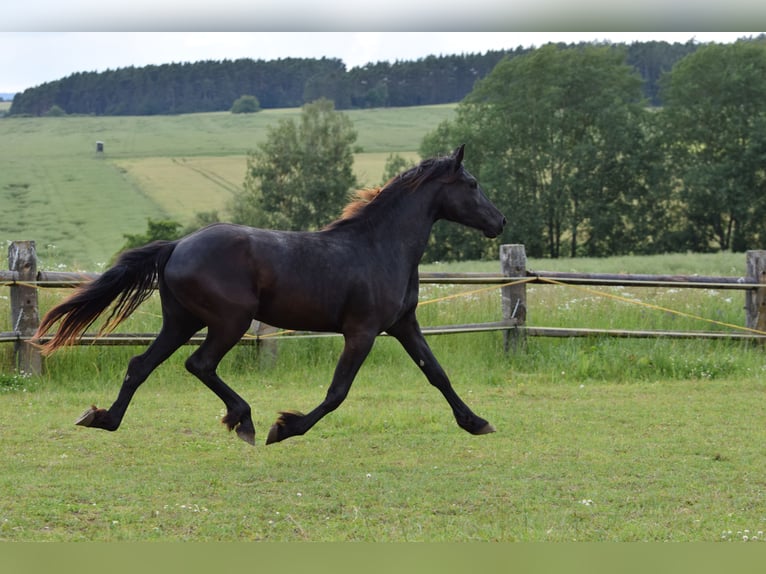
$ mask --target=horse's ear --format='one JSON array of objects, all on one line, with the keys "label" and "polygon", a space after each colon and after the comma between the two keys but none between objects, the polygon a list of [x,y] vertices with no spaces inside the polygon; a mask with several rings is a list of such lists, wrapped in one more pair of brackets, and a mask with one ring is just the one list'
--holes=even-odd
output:
[{"label": "horse's ear", "polygon": [[464,150],[465,144],[461,144],[453,153],[454,169],[456,172],[460,168],[464,155]]}]

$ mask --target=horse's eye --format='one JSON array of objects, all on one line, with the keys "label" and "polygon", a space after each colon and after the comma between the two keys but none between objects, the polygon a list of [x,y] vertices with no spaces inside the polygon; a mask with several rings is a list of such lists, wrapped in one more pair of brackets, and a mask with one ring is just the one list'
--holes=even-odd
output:
[{"label": "horse's eye", "polygon": [[469,187],[472,189],[477,189],[478,185],[478,182],[475,180],[471,180],[469,183]]}]

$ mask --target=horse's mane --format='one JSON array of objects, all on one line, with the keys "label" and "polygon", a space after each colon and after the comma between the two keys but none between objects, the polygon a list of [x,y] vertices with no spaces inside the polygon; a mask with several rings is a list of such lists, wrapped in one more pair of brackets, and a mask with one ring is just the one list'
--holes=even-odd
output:
[{"label": "horse's mane", "polygon": [[349,202],[344,208],[340,216],[340,220],[347,220],[357,216],[363,209],[381,193],[385,186],[386,185],[372,188],[359,189],[353,192]]},{"label": "horse's mane", "polygon": [[364,218],[376,209],[381,208],[403,193],[415,191],[428,181],[446,176],[454,177],[458,174],[452,172],[453,158],[449,156],[426,159],[418,165],[392,178],[382,186],[360,189],[353,192],[349,202],[344,208],[339,219],[327,226],[327,229],[336,227],[344,223]]}]

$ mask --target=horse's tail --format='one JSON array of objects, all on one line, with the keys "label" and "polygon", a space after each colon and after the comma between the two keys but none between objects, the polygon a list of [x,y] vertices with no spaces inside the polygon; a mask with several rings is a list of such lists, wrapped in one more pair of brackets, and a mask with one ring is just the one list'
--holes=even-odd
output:
[{"label": "horse's tail", "polygon": [[165,241],[156,241],[144,246],[123,252],[114,265],[95,280],[78,288],[73,294],[49,311],[44,317],[33,338],[38,341],[57,321],[61,320],[58,330],[49,341],[41,345],[42,354],[48,355],[62,346],[73,344],[115,300],[111,314],[99,331],[99,335],[109,332],[125,319],[144,301],[151,295],[156,281],[168,260],[177,242]]}]

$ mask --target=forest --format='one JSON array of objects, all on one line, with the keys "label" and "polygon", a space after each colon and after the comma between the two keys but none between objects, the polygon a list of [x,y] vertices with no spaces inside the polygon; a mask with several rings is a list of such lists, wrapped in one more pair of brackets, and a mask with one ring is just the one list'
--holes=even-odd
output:
[{"label": "forest", "polygon": [[[53,110],[57,113],[95,115],[147,115],[191,113],[229,110],[236,99],[244,95],[256,96],[262,108],[281,108],[298,107],[321,98],[333,101],[337,110],[383,107],[400,107],[459,102],[471,92],[478,80],[488,75],[500,61],[525,55],[534,49],[519,47],[480,54],[435,55],[412,61],[379,62],[348,69],[341,60],[328,58],[314,59],[288,58],[268,61],[247,59],[177,63],[115,69],[102,72],[81,72],[25,90],[14,98],[9,115],[42,116]],[[696,50],[701,45],[695,42],[675,43],[652,41],[612,45],[626,49],[626,60],[643,79],[643,95],[651,106],[661,105],[659,80],[677,61]],[[557,48],[574,48],[583,44],[557,44]]]}]

